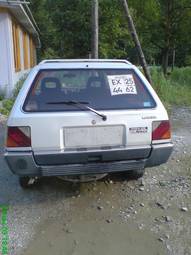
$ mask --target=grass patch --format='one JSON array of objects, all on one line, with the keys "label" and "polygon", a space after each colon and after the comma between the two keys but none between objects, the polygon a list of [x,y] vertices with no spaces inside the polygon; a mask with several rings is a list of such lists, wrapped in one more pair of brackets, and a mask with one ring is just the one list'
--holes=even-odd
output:
[{"label": "grass patch", "polygon": [[4,115],[8,116],[12,108],[16,98],[20,90],[23,85],[23,84],[27,77],[27,75],[24,75],[17,83],[13,92],[13,97],[9,99],[4,99],[4,95],[1,97],[0,95],[0,101],[2,101],[1,104],[0,109],[0,113]]},{"label": "grass patch", "polygon": [[166,106],[167,105],[189,106],[191,106],[191,67],[187,67],[183,68],[175,68],[173,72],[168,75],[168,77],[165,77],[162,72],[160,68],[151,68],[151,73],[153,82],[153,86],[159,96]]},{"label": "grass patch", "polygon": [[0,113],[2,113],[2,114],[7,116],[7,114],[8,116],[13,106],[15,99],[6,99],[4,100],[3,100],[2,104],[2,108],[0,109]]}]

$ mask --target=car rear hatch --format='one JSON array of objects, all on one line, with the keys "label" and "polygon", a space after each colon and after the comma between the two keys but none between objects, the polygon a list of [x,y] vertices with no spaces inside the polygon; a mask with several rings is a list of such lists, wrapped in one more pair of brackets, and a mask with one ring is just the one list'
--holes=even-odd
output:
[{"label": "car rear hatch", "polygon": [[23,120],[23,126],[25,121],[31,128],[32,148],[37,164],[42,165],[80,163],[121,160],[134,159],[143,159],[148,157],[151,149],[152,129],[152,121],[143,117],[146,115],[153,114],[153,109],[156,105],[155,101],[137,74],[132,69],[107,69],[87,70],[83,69],[63,70],[58,70],[41,70],[38,74],[33,83],[25,101],[23,108],[25,112]]}]

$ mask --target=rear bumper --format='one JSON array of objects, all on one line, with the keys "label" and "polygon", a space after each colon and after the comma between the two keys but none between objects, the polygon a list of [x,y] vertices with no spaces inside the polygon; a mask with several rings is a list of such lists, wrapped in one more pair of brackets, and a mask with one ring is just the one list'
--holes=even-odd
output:
[{"label": "rear bumper", "polygon": [[[6,152],[4,156],[7,163],[11,171],[15,174],[22,176],[61,176],[74,175],[97,174],[110,173],[115,172],[119,172],[143,169],[146,167],[150,167],[159,165],[167,162],[171,154],[173,149],[173,144],[171,143],[165,144],[153,145],[151,149],[145,151],[145,157],[141,159],[137,157],[139,150],[129,151],[118,151],[118,155],[113,152],[112,151],[113,155],[117,155],[117,160],[116,157],[109,156],[110,152],[105,153],[105,158],[99,159],[99,157],[95,160],[98,162],[88,162],[84,163],[82,162],[77,164],[75,154],[69,157],[74,158],[73,163],[59,164],[57,160],[61,158],[60,154],[51,156],[51,154],[47,155],[43,155],[41,158],[34,156],[32,152]],[[43,163],[47,157],[47,164],[40,164],[43,159]],[[128,155],[124,161],[124,153],[127,153]],[[95,154],[95,158],[97,157]]]},{"label": "rear bumper", "polygon": [[150,155],[147,160],[146,163],[145,167],[152,167],[163,164],[167,162],[173,150],[173,144],[171,143],[167,143],[169,144],[160,144],[154,145],[152,146],[152,150]]}]

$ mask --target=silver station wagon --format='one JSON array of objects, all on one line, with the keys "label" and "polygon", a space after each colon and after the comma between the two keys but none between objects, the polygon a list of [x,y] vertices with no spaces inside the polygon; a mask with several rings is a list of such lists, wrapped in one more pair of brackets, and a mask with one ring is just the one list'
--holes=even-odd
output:
[{"label": "silver station wagon", "polygon": [[122,172],[136,179],[144,175],[144,168],[160,165],[167,161],[173,149],[169,119],[166,110],[155,92],[142,73],[133,65],[125,60],[103,60],[46,60],[42,62],[31,71],[18,96],[7,122],[7,133],[5,158],[12,172],[19,176],[21,186],[26,187],[35,183],[38,178],[45,176],[57,176],[71,180],[82,179],[86,177],[102,177],[107,173]]}]

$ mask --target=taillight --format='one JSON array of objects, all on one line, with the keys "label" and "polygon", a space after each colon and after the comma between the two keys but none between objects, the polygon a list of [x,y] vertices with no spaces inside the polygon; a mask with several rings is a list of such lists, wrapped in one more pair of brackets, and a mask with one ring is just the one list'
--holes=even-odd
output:
[{"label": "taillight", "polygon": [[167,119],[167,121],[154,121],[152,124],[152,140],[157,140],[170,139],[171,137],[171,130],[170,123]]},{"label": "taillight", "polygon": [[8,127],[7,134],[7,141],[6,146],[9,147],[31,147],[31,134],[30,127]]}]

